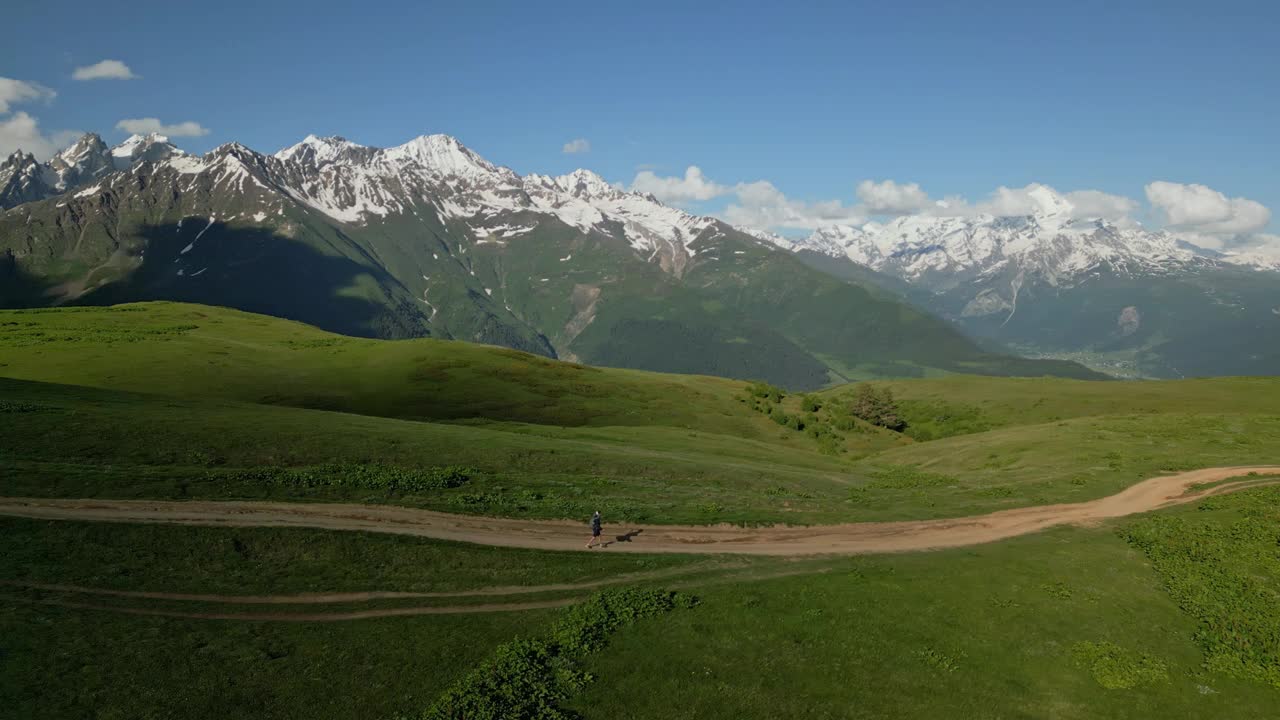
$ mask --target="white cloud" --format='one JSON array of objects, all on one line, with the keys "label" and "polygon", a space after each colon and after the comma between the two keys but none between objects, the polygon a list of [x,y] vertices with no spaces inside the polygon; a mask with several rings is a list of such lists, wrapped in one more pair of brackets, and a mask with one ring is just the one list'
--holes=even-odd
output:
[{"label": "white cloud", "polygon": [[1280,234],[1258,233],[1251,236],[1251,242],[1239,249],[1243,250],[1259,250],[1266,251],[1280,259]]},{"label": "white cloud", "polygon": [[0,114],[9,113],[11,104],[40,100],[49,101],[56,97],[56,93],[52,90],[39,84],[22,81],[4,77],[0,77]]},{"label": "white cloud", "polygon": [[1090,189],[1063,193],[1050,186],[1040,183],[1032,183],[1020,188],[998,187],[984,201],[972,205],[962,198],[953,197],[934,203],[926,213],[937,216],[957,216],[990,215],[998,217],[1013,217],[1037,214],[1057,214],[1080,220],[1105,219],[1121,225],[1133,224],[1132,214],[1139,208],[1138,203],[1129,198]]},{"label": "white cloud", "polygon": [[822,201],[813,203],[791,199],[770,183],[762,180],[751,183],[742,183],[733,188],[738,201],[725,207],[723,218],[730,223],[758,229],[785,228],[810,229],[837,224],[861,224],[867,220],[857,209],[845,206],[840,200]]},{"label": "white cloud", "polygon": [[1075,219],[1089,219],[1102,218],[1124,224],[1132,223],[1131,215],[1139,206],[1132,199],[1095,190],[1084,190],[1062,193],[1051,187],[1040,183],[1032,183],[1020,188],[999,187],[980,203],[972,204],[960,197],[949,197],[934,201],[917,183],[898,183],[893,180],[878,182],[864,180],[857,186],[856,193],[861,203],[856,209],[868,215],[906,215],[919,214],[944,217],[967,217],[982,214],[1004,217],[1029,215],[1039,213],[1059,213]]},{"label": "white cloud", "polygon": [[1009,217],[1030,215],[1039,212],[1049,212],[1066,208],[1064,202],[1054,202],[1062,197],[1050,188],[1037,183],[1033,183],[1021,188],[1012,188],[1001,186],[995,189],[986,200],[973,206],[973,211],[980,214],[985,214],[1001,217]]},{"label": "white cloud", "polygon": [[20,150],[26,153],[30,153],[40,160],[48,159],[56,152],[77,140],[84,133],[68,130],[55,132],[47,136],[40,130],[38,120],[24,112],[18,112],[10,116],[0,119],[0,159],[4,158],[15,151]]},{"label": "white cloud", "polygon": [[189,121],[168,125],[162,124],[158,118],[140,118],[136,119],[125,119],[118,122],[115,128],[134,134],[144,135],[154,133],[172,137],[195,137],[207,135],[210,131],[194,121]]},{"label": "white cloud", "polygon": [[586,153],[590,151],[591,147],[589,140],[582,138],[577,138],[565,143],[562,148],[562,152],[566,154],[575,154]]},{"label": "white cloud", "polygon": [[870,180],[864,180],[857,186],[856,193],[867,213],[879,215],[906,215],[918,212],[929,206],[930,202],[928,195],[915,183],[899,184],[892,180],[887,180],[877,183]]},{"label": "white cloud", "polygon": [[1129,219],[1139,206],[1137,202],[1125,196],[1115,195],[1095,190],[1081,190],[1066,193],[1065,197],[1074,209],[1073,216],[1081,218],[1103,218],[1114,221],[1124,221]]},{"label": "white cloud", "polygon": [[726,194],[730,191],[729,187],[715,183],[705,176],[698,166],[688,166],[683,177],[672,176],[662,177],[649,170],[643,170],[636,175],[631,184],[631,190],[651,194],[661,202],[678,205],[696,201],[705,201]]},{"label": "white cloud", "polygon": [[1253,233],[1267,226],[1271,218],[1271,211],[1260,203],[1244,198],[1229,198],[1222,193],[1200,184],[1183,184],[1156,180],[1145,187],[1146,196],[1153,207],[1163,215],[1171,229],[1198,235],[1232,236]]},{"label": "white cloud", "polygon": [[105,59],[95,64],[76,68],[71,76],[76,80],[85,81],[103,79],[115,79],[124,80],[138,78],[125,63],[119,60]]}]

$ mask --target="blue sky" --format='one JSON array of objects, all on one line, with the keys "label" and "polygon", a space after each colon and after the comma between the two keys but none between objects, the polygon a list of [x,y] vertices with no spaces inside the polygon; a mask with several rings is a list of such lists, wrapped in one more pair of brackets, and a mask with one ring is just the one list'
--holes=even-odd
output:
[{"label": "blue sky", "polygon": [[[110,142],[124,138],[119,121],[154,117],[164,125],[194,122],[209,133],[174,141],[195,152],[232,140],[270,152],[310,134],[338,134],[369,145],[393,145],[432,131],[452,134],[488,158],[518,171],[561,173],[583,165],[628,186],[643,168],[660,180],[696,165],[712,189],[702,192],[667,183],[668,199],[705,210],[752,209],[734,188],[766,180],[801,227],[815,215],[866,215],[867,206],[854,190],[861,181],[894,181],[889,196],[916,182],[920,190],[886,206],[894,213],[955,195],[978,207],[997,189],[1043,183],[1063,192],[1093,190],[1138,201],[1128,215],[1151,223],[1179,218],[1190,233],[1212,228],[1224,243],[1243,242],[1232,231],[1277,232],[1275,219],[1259,228],[1256,208],[1231,203],[1247,199],[1268,209],[1280,207],[1280,48],[1280,2],[1097,2],[879,3],[747,3],[691,8],[680,2],[430,3],[400,1],[328,5],[312,2],[129,3],[118,9],[99,3],[19,0],[4,11],[6,44],[0,76],[50,89],[56,96],[10,102],[0,124],[54,142],[64,130],[96,130]],[[74,71],[106,59],[121,60],[136,78],[74,80]],[[1180,185],[1152,207],[1147,186],[1155,180]],[[566,154],[563,146],[576,138],[589,141],[590,152]]]}]

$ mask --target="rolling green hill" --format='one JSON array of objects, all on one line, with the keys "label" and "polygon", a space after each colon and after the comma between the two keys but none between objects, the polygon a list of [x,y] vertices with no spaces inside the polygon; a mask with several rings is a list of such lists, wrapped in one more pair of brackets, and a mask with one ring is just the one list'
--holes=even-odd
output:
[{"label": "rolling green hill", "polygon": [[[1280,384],[1270,379],[1223,379],[1159,383],[954,377],[876,383],[894,390],[908,426],[903,433],[872,426],[851,411],[856,384],[809,396],[761,397],[745,383],[717,378],[588,367],[495,347],[429,339],[385,341],[336,336],[301,324],[224,309],[168,303],[0,312],[0,376],[39,383],[7,384],[6,394],[41,409],[5,430],[11,459],[25,463],[14,479],[29,493],[50,482],[63,495],[198,492],[212,496],[367,497],[361,489],[260,487],[236,474],[235,468],[311,466],[336,463],[472,467],[480,471],[465,489],[394,500],[467,512],[574,518],[592,497],[637,518],[670,521],[815,522],[952,516],[1048,501],[1073,501],[1106,495],[1162,470],[1274,461]],[[173,474],[128,471],[128,467],[179,466]]]},{"label": "rolling green hill", "polygon": [[[1066,527],[998,543],[948,551],[850,558],[742,558],[516,550],[398,536],[279,527],[191,527],[0,518],[0,693],[17,716],[254,717],[411,718],[485,677],[542,688],[551,707],[585,717],[937,717],[1116,717],[1269,717],[1279,705],[1273,601],[1279,577],[1274,556],[1277,489],[1264,487],[1094,527]],[[826,523],[942,517],[1102,497],[1165,470],[1278,461],[1280,453],[1280,382],[1266,377],[1139,383],[961,376],[853,384],[806,396],[719,378],[586,367],[498,347],[431,339],[389,341],[344,337],[276,318],[193,304],[149,304],[0,312],[0,496],[195,500],[358,501],[486,515],[584,520],[597,507],[605,512],[611,537],[655,523]],[[901,434],[850,417],[863,385],[892,391],[907,426]],[[557,645],[568,623],[598,622],[587,652]],[[666,587],[697,596],[696,606],[658,612],[649,603]],[[553,648],[551,658],[519,654],[528,647]]]}]

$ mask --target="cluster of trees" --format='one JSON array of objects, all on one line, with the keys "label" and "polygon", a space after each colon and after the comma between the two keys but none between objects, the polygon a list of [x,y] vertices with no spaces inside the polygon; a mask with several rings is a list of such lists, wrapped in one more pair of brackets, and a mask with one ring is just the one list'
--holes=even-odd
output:
[{"label": "cluster of trees", "polygon": [[786,397],[786,393],[779,387],[763,382],[754,382],[748,388],[748,392],[751,397],[766,401],[772,402],[776,404],[781,402]]},{"label": "cluster of trees", "polygon": [[903,432],[907,427],[907,422],[902,416],[890,390],[886,388],[879,390],[867,383],[859,383],[849,410],[853,415],[871,424],[897,432]]}]

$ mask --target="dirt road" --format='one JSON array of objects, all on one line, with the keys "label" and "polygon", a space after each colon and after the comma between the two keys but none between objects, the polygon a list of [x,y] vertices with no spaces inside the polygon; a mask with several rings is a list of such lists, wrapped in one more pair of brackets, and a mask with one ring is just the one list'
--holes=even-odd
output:
[{"label": "dirt road", "polygon": [[[1247,478],[1248,473],[1280,475],[1280,465],[1205,469],[1145,480],[1115,495],[1087,502],[1020,508],[971,517],[919,521],[863,523],[807,527],[742,528],[730,526],[629,525],[609,527],[607,549],[590,552],[617,552],[780,555],[784,556],[908,552],[983,544],[1067,524],[1084,525],[1188,502],[1257,485],[1280,482],[1277,478]],[[489,545],[550,550],[583,550],[586,535],[584,523],[509,519],[457,515],[392,506],[298,503],[0,498],[0,515],[31,518],[240,527],[260,526],[295,527],[402,534]],[[1239,478],[1207,489],[1193,486]]]}]

